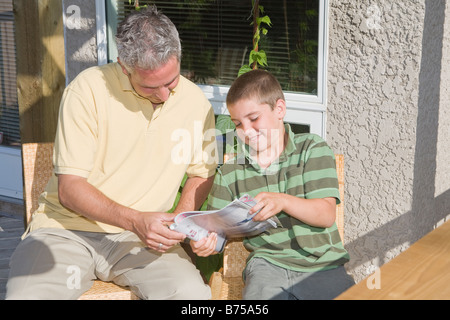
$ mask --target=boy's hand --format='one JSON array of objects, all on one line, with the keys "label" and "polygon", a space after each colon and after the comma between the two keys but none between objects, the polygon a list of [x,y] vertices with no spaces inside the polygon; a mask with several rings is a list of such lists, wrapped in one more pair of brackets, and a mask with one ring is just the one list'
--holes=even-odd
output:
[{"label": "boy's hand", "polygon": [[210,255],[218,253],[215,250],[217,243],[217,234],[213,232],[206,237],[198,241],[194,241],[192,240],[190,241],[190,245],[194,253],[202,257],[206,257]]},{"label": "boy's hand", "polygon": [[261,209],[261,211],[252,219],[255,221],[263,221],[268,219],[282,211],[284,206],[284,201],[283,194],[279,193],[265,192],[261,192],[254,198],[258,203],[250,209],[250,215],[254,213]]}]

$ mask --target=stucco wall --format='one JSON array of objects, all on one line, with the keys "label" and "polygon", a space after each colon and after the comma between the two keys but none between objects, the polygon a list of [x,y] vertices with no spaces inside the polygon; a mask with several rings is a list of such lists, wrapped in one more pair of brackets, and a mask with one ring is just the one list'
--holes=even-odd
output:
[{"label": "stucco wall", "polygon": [[450,215],[450,5],[447,3],[445,10],[445,16],[446,18],[443,30],[443,38],[442,63],[440,93],[440,105],[438,118],[437,145],[436,170],[436,179],[434,192],[434,196],[436,200],[436,211],[441,212],[446,212]]},{"label": "stucco wall", "polygon": [[449,141],[448,74],[448,57],[443,54],[443,45],[449,47],[449,32],[445,17],[449,16],[445,1],[434,0],[368,1],[330,0],[329,15],[329,40],[327,138],[334,151],[345,155],[345,242],[352,259],[347,268],[358,281],[374,271],[428,232],[450,214],[449,161],[449,152],[444,144]]}]

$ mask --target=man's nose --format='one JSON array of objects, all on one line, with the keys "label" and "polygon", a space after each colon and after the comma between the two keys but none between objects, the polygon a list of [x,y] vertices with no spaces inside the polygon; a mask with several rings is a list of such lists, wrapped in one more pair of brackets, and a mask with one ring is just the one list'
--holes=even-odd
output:
[{"label": "man's nose", "polygon": [[167,87],[163,86],[163,87],[158,88],[158,98],[163,101],[169,100],[167,99],[169,98],[171,91],[171,89]]}]

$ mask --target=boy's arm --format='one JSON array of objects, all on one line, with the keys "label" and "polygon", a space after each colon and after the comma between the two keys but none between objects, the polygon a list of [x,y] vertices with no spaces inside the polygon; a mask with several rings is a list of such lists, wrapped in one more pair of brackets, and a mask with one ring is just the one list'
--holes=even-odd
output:
[{"label": "boy's arm", "polygon": [[258,202],[251,210],[251,214],[261,209],[261,210],[253,219],[256,221],[261,221],[266,220],[282,211],[299,220],[311,226],[325,228],[331,227],[335,221],[336,217],[336,199],[332,197],[317,199],[305,199],[282,193],[263,192],[258,194],[255,198]]},{"label": "boy's arm", "polygon": [[308,154],[303,165],[304,166],[303,177],[308,176],[308,179],[304,179],[304,190],[305,198],[300,198],[290,194],[264,192],[259,194],[254,198],[259,202],[252,210],[252,212],[262,209],[255,217],[254,220],[265,220],[283,211],[287,214],[313,227],[328,228],[334,224],[336,217],[336,205],[339,198],[338,184],[337,175],[335,167],[335,159],[332,151],[323,139],[316,137],[314,142],[308,149]]}]

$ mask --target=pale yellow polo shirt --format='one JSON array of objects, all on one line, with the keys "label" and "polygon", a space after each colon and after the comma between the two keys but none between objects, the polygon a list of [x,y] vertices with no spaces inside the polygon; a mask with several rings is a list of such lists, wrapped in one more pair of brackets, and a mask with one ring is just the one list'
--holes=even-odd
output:
[{"label": "pale yellow polo shirt", "polygon": [[[189,176],[209,177],[214,174],[217,165],[214,134],[214,112],[208,100],[197,86],[182,76],[179,83],[167,101],[155,109],[150,102],[137,94],[117,63],[91,68],[84,71],[66,88],[61,102],[58,125],[55,143],[54,168],[55,174],[69,174],[81,176],[107,196],[122,205],[142,211],[165,212],[172,207],[181,181],[186,172]],[[40,206],[33,216],[29,231],[44,227],[52,227],[88,231],[113,233],[122,231],[122,229],[87,219],[65,208],[59,203],[57,193],[57,178],[54,174],[40,200]]]}]

